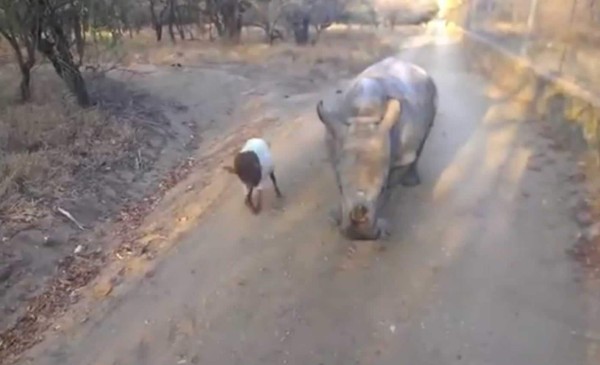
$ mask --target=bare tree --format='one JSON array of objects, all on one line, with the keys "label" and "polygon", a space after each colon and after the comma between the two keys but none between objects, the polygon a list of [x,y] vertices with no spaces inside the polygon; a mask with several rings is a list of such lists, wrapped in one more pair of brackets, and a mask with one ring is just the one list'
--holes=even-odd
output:
[{"label": "bare tree", "polygon": [[62,78],[68,88],[76,97],[78,103],[84,107],[92,105],[84,78],[79,69],[83,62],[87,43],[86,34],[91,32],[94,36],[98,29],[109,31],[112,35],[112,41],[117,43],[125,30],[133,37],[131,14],[142,5],[144,0],[0,0],[0,36],[6,39],[13,50],[22,75],[20,87],[21,98],[28,101],[31,97],[31,70],[36,62],[36,51],[42,54],[52,65],[57,74]]},{"label": "bare tree", "polygon": [[317,42],[321,33],[332,25],[336,21],[340,20],[342,14],[345,8],[345,2],[341,0],[321,0],[319,1],[314,1],[310,6],[310,23],[315,29],[315,36],[313,40],[313,44]]},{"label": "bare tree", "polygon": [[243,13],[243,26],[253,26],[263,29],[265,33],[265,40],[272,44],[275,39],[283,39],[283,34],[278,28],[279,24],[283,19],[285,7],[289,0],[255,0],[250,3],[250,7]]},{"label": "bare tree", "polygon": [[151,17],[152,25],[155,31],[157,41],[161,42],[162,38],[163,27],[162,18],[162,14],[166,8],[162,0],[148,0],[149,9]]},{"label": "bare tree", "polygon": [[368,0],[345,0],[341,6],[340,13],[337,21],[348,24],[373,25],[377,27],[378,25],[378,16],[372,1]]},{"label": "bare tree", "polygon": [[321,33],[328,28],[335,22],[341,20],[346,4],[346,0],[296,0],[293,5],[287,8],[286,17],[291,26],[297,44],[306,44],[310,38],[310,27],[313,27],[315,31],[312,41],[313,44],[317,42]]},{"label": "bare tree", "polygon": [[69,26],[66,20],[70,16],[74,6],[73,2],[64,3],[47,0],[28,0],[30,12],[33,8],[40,14],[39,39],[37,39],[38,50],[50,61],[56,72],[63,80],[68,88],[75,96],[79,105],[83,107],[91,106],[91,100],[84,80],[78,66],[74,60],[71,50],[71,45],[69,41]]},{"label": "bare tree", "polygon": [[39,14],[32,9],[28,9],[27,4],[24,2],[9,0],[0,0],[0,34],[5,38],[12,48],[21,73],[20,96],[22,101],[28,101],[31,97],[31,70],[36,62],[36,51],[39,28]]},{"label": "bare tree", "polygon": [[220,37],[229,41],[236,43],[240,41],[242,26],[243,13],[251,7],[251,3],[247,0],[207,0],[207,8],[210,13],[211,19]]},{"label": "bare tree", "polygon": [[439,8],[437,1],[433,0],[373,0],[373,5],[380,18],[386,21],[392,30],[397,25],[417,24],[426,23],[437,15]]}]

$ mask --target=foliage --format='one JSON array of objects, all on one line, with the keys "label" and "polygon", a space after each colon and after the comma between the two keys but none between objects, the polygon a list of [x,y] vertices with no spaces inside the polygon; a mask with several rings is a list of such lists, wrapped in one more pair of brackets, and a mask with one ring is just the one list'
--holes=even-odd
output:
[{"label": "foliage", "polygon": [[[202,36],[207,32],[212,41],[214,30],[219,38],[234,43],[241,42],[242,26],[254,26],[264,30],[266,41],[270,43],[277,39],[292,38],[299,45],[317,41],[320,33],[336,22],[376,23],[377,16],[387,18],[393,27],[397,21],[395,14],[404,11],[403,1],[381,0],[343,0],[0,0],[0,36],[10,44],[22,76],[20,88],[21,99],[26,102],[31,96],[30,86],[31,70],[35,66],[38,53],[52,65],[82,106],[92,105],[81,70],[90,44],[109,42],[113,47],[126,35],[133,37],[144,27],[150,27],[154,30],[157,41],[162,42],[165,28],[172,43],[194,37],[195,30],[199,30]],[[427,0],[414,1],[420,3]]]}]

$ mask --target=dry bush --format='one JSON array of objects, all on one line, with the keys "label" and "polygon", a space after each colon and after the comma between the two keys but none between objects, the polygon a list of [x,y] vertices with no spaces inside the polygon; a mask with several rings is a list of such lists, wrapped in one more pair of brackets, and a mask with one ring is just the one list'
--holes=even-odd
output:
[{"label": "dry bush", "polygon": [[76,176],[84,170],[100,168],[115,159],[133,139],[133,132],[127,124],[121,124],[100,110],[93,108],[86,110],[79,108],[65,90],[62,82],[50,70],[37,70],[34,79],[34,97],[32,103],[22,104],[14,104],[14,96],[5,90],[13,90],[18,81],[18,73],[7,72],[4,68],[0,73],[0,83],[7,86],[0,95],[0,221],[27,223],[45,214],[54,202],[66,193]]}]

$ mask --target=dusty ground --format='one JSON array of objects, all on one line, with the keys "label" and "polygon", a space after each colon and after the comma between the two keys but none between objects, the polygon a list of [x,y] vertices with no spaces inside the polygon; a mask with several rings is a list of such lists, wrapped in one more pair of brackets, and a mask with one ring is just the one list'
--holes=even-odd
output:
[{"label": "dusty ground", "polygon": [[[600,294],[595,265],[583,266],[568,254],[589,222],[577,215],[586,197],[578,169],[578,157],[545,136],[540,120],[525,113],[524,105],[476,71],[477,59],[458,38],[435,35],[403,39],[402,57],[415,61],[432,72],[440,89],[440,112],[421,161],[422,186],[394,191],[388,211],[394,225],[390,242],[347,242],[327,222],[327,212],[336,203],[336,193],[322,145],[322,127],[315,118],[314,105],[320,97],[337,89],[350,70],[359,69],[365,57],[349,63],[343,56],[315,59],[314,68],[325,67],[333,73],[311,71],[293,55],[272,60],[278,66],[229,63],[218,70],[188,65],[180,69],[140,66],[130,81],[162,98],[172,98],[189,107],[185,113],[169,115],[173,121],[194,119],[201,130],[199,148],[186,166],[191,173],[152,206],[157,206],[126,243],[91,286],[76,292],[85,299],[53,325],[47,339],[18,361],[24,364],[439,364],[597,364],[600,359]],[[284,201],[279,203],[267,192],[264,215],[252,217],[243,206],[238,184],[218,168],[248,135],[264,135],[272,142]],[[1,337],[12,346],[27,346],[12,337]],[[205,85],[218,80],[220,91]],[[297,74],[288,76],[290,63]],[[213,113],[227,118],[213,120]]]},{"label": "dusty ground", "polygon": [[[7,87],[2,90],[0,130],[0,278],[0,328],[5,328],[24,312],[27,297],[35,296],[43,286],[44,279],[54,274],[59,263],[76,249],[83,254],[99,254],[105,247],[93,235],[107,228],[125,204],[138,200],[155,189],[160,177],[194,149],[196,144],[189,138],[195,131],[195,126],[172,123],[165,117],[166,112],[179,113],[181,105],[154,97],[117,80],[107,79],[90,81],[90,90],[99,103],[97,108],[82,110],[74,104],[54,74],[43,66],[34,75],[36,96],[32,104],[16,105],[10,101],[14,90],[11,75],[16,71],[5,65],[0,72]],[[80,228],[60,213],[59,208],[68,212],[81,224]]]},{"label": "dusty ground", "polygon": [[[353,48],[335,49],[336,39],[310,62],[286,48],[268,63],[242,63],[233,56],[227,65],[195,67],[191,54],[182,68],[132,65],[136,73],[119,71],[113,74],[162,100],[175,100],[187,108],[166,114],[173,125],[192,120],[197,127],[199,147],[171,180],[184,180],[157,199],[133,213],[150,213],[105,262],[104,270],[90,286],[73,292],[84,300],[57,321],[27,317],[21,325],[53,325],[45,340],[18,361],[24,364],[403,364],[597,364],[600,360],[600,286],[593,254],[574,252],[582,238],[597,237],[588,228],[595,218],[589,208],[579,157],[554,139],[540,119],[527,115],[514,94],[488,81],[480,71],[478,59],[459,38],[438,36],[398,39],[397,44],[406,44],[401,55],[422,65],[433,73],[440,90],[440,112],[421,162],[423,185],[394,192],[388,211],[394,225],[390,242],[347,242],[327,223],[327,213],[337,197],[322,145],[322,130],[313,113],[317,99],[336,90],[345,77],[379,56],[372,50],[346,58],[363,40],[346,36]],[[267,192],[264,214],[255,218],[242,205],[238,184],[218,168],[245,137],[258,134],[267,136],[273,146],[284,202],[278,202]],[[8,364],[13,349],[30,345],[37,337],[23,341],[17,327],[2,337],[2,357]],[[376,49],[392,51],[383,44]]]},{"label": "dusty ground", "polygon": [[[154,211],[155,215],[147,220],[146,227],[155,222],[170,229],[169,215],[182,213],[181,190],[194,194],[205,185],[216,169],[244,137],[271,125],[286,122],[292,109],[281,108],[282,104],[294,106],[304,93],[312,92],[331,80],[356,72],[377,58],[390,53],[391,45],[367,32],[329,34],[318,46],[304,50],[285,44],[269,47],[252,39],[237,47],[228,47],[201,41],[157,46],[146,33],[128,41],[124,47],[99,61],[120,61],[105,79],[90,73],[89,85],[100,105],[83,113],[73,104],[59,80],[44,65],[35,71],[35,101],[22,106],[12,103],[16,82],[14,66],[4,66],[0,75],[7,87],[2,90],[3,114],[0,132],[2,168],[0,215],[1,258],[0,317],[0,357],[26,348],[39,340],[39,333],[51,324],[51,318],[60,314],[83,296],[78,289],[84,287],[106,266],[115,260],[116,277],[124,276],[127,258],[142,255],[144,260],[154,258],[161,233],[148,236],[136,241],[145,229],[137,230],[147,215]],[[69,212],[86,228],[82,230],[57,211],[58,206]],[[99,295],[107,294],[118,279],[112,276],[108,284],[100,283]],[[165,193],[192,172],[193,181],[177,187],[164,198]],[[366,42],[368,47],[355,49],[354,41]],[[173,62],[183,63],[183,67],[170,67]],[[73,130],[73,137],[64,137]]]}]

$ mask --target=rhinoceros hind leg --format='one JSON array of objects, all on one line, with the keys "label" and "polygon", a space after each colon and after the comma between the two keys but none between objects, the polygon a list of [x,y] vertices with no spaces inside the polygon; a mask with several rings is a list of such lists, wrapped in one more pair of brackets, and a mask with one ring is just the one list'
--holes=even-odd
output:
[{"label": "rhinoceros hind leg", "polygon": [[408,167],[404,166],[400,166],[392,169],[388,178],[388,187],[392,188],[402,183],[402,179],[404,175],[407,171]]},{"label": "rhinoceros hind leg", "polygon": [[414,161],[409,165],[408,170],[403,176],[401,184],[406,187],[413,187],[421,184],[420,175],[417,168],[417,164],[424,148],[424,146],[428,138],[433,122],[432,122],[429,127],[426,133],[421,142],[416,154]]},{"label": "rhinoceros hind leg", "polygon": [[410,165],[408,169],[403,176],[401,182],[402,185],[406,187],[413,187],[419,185],[420,185],[421,181],[419,172],[416,165],[416,161]]}]

